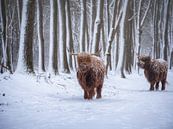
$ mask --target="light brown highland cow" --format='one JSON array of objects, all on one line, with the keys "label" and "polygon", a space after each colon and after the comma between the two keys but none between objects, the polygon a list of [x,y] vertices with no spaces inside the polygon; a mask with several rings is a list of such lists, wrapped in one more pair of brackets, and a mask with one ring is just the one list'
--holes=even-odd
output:
[{"label": "light brown highland cow", "polygon": [[103,62],[99,57],[92,55],[88,53],[80,53],[78,54],[77,55],[77,60],[78,64],[77,77],[79,83],[84,91],[84,99],[92,99],[96,91],[96,98],[100,98],[103,96],[101,95],[103,83],[104,82],[105,66]]},{"label": "light brown highland cow", "polygon": [[[139,59],[138,66],[144,69],[144,72],[145,76],[150,84],[150,90],[154,90],[154,89],[158,90],[159,88],[159,82],[163,83],[162,84],[162,86],[161,90],[165,90],[165,86],[166,82],[168,69],[168,65],[166,61],[162,59],[151,59],[150,56],[139,56],[138,59]],[[154,86],[155,84],[155,88]]]}]

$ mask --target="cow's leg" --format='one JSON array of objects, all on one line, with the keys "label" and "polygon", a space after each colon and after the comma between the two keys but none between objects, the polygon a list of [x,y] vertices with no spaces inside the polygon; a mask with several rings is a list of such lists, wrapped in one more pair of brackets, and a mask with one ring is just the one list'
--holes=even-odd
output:
[{"label": "cow's leg", "polygon": [[156,83],[151,82],[150,85],[150,91],[153,91],[154,89],[154,84]]},{"label": "cow's leg", "polygon": [[89,93],[89,97],[88,98],[89,100],[92,99],[94,92],[94,90],[90,90]]},{"label": "cow's leg", "polygon": [[166,80],[162,80],[161,83],[162,81],[162,86],[161,90],[165,90],[165,86]]},{"label": "cow's leg", "polygon": [[96,98],[98,99],[102,97],[101,94],[102,89],[102,85],[101,84],[98,88],[97,86],[97,94]]},{"label": "cow's leg", "polygon": [[157,82],[155,87],[157,91],[159,88],[159,82]]},{"label": "cow's leg", "polygon": [[88,93],[85,89],[84,92],[84,99],[88,99]]}]

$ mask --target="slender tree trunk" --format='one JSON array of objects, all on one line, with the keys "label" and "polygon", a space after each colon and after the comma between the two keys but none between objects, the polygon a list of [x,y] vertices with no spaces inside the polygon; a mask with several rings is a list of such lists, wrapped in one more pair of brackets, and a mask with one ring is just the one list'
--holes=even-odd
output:
[{"label": "slender tree trunk", "polygon": [[158,1],[156,0],[155,0],[153,4],[154,4],[153,11],[153,28],[154,26],[153,30],[153,34],[154,32],[153,37],[153,45],[154,43],[153,48],[154,46],[153,51],[154,49],[153,54],[154,58],[160,58],[160,40],[159,36],[160,38],[159,33],[159,28],[160,14],[159,10],[160,10],[159,6],[160,6]]},{"label": "slender tree trunk", "polygon": [[[118,14],[116,13],[118,13],[117,8],[119,9],[120,3],[120,2],[121,1],[117,0],[114,5],[113,15],[111,29],[109,34],[108,43],[106,50],[106,74],[108,70],[108,66],[110,66],[111,62],[111,50],[113,41],[116,34],[118,30],[118,28],[122,15],[122,11]],[[118,15],[118,18],[116,19],[116,15]],[[116,21],[116,24],[115,22]]]},{"label": "slender tree trunk", "polygon": [[58,72],[58,49],[57,34],[57,14],[58,16],[57,9],[58,11],[57,6],[57,1],[55,0],[50,0],[50,39],[49,54],[49,59],[48,70],[50,73],[54,73],[55,75],[58,74],[59,70]]},{"label": "slender tree trunk", "polygon": [[16,72],[27,72],[32,73],[34,72],[33,65],[33,52],[32,48],[33,42],[33,34],[34,24],[35,6],[35,0],[24,0],[23,3],[23,9],[22,13],[21,28],[20,38],[19,55],[18,62]]},{"label": "slender tree trunk", "polygon": [[100,34],[103,21],[103,14],[104,0],[99,0],[98,3],[97,14],[95,22],[95,24],[94,29],[95,27],[94,32],[94,36],[93,43],[94,47],[92,48],[94,48],[93,52],[95,53],[99,52],[99,48],[100,38]]},{"label": "slender tree trunk", "polygon": [[124,78],[125,78],[124,70],[125,60],[125,43],[126,45],[125,40],[125,19],[126,17],[128,4],[129,0],[125,0],[123,6],[123,11],[122,18],[120,24],[120,42],[121,40],[120,45],[119,59],[118,61],[117,70],[121,72],[121,77]]},{"label": "slender tree trunk", "polygon": [[125,21],[125,43],[126,41],[125,50],[125,70],[130,74],[132,72],[131,69],[133,63],[132,59],[133,53],[132,49],[133,51],[132,43],[133,45],[132,36],[132,20],[128,20],[130,19],[131,16],[132,18],[133,13],[131,9],[132,7],[133,1],[129,1],[127,11],[127,15]]},{"label": "slender tree trunk", "polygon": [[90,46],[89,48],[90,50],[89,49],[90,53],[92,51],[93,41],[94,25],[94,23],[96,16],[96,9],[95,4],[96,6],[96,1],[94,0],[90,0],[91,4],[91,9],[90,14],[91,12],[90,19],[90,42],[89,40]]},{"label": "slender tree trunk", "polygon": [[119,40],[119,36],[120,38],[119,34],[120,36],[119,31],[121,30],[118,30],[116,38],[116,44],[117,42],[116,49],[116,55],[115,59],[116,57],[115,64],[115,69],[117,69],[118,62],[119,58],[119,45],[120,47],[119,43],[120,45]]},{"label": "slender tree trunk", "polygon": [[57,74],[59,73],[58,68],[58,36],[57,38],[58,34],[58,26],[57,22],[59,21],[57,21],[58,15],[58,8],[57,3],[58,5],[57,0],[54,0],[54,6],[53,4],[54,11],[54,15],[53,13],[54,17],[53,22],[54,30],[53,45],[53,65],[54,73]]},{"label": "slender tree trunk", "polygon": [[86,0],[81,0],[81,25],[80,30],[81,28],[80,33],[80,46],[79,44],[80,48],[80,52],[84,52],[85,50],[85,33],[86,19]]},{"label": "slender tree trunk", "polygon": [[[109,6],[109,0],[106,0],[106,12],[107,26],[107,36],[109,36],[110,28],[110,19]],[[118,0],[114,1],[116,2]],[[114,11],[113,13],[115,13]],[[115,6],[115,5],[114,4],[114,6]]]},{"label": "slender tree trunk", "polygon": [[0,0],[0,16],[1,20],[0,18],[1,24],[0,23],[2,31],[1,34],[2,32],[1,36],[2,48],[2,58],[0,64],[1,64],[0,69],[0,70],[2,74],[5,70],[4,67],[1,66],[6,66],[7,59],[6,50],[6,1],[2,0]]},{"label": "slender tree trunk", "polygon": [[[89,50],[90,44],[88,43],[90,43],[89,36],[89,31],[88,27],[89,29],[87,20],[84,22],[86,22],[85,27],[85,43],[86,41],[85,46],[86,50],[85,51],[89,52]],[[87,19],[87,18],[86,17],[86,19]]]},{"label": "slender tree trunk", "polygon": [[[135,26],[136,24],[135,31],[135,36],[136,34],[135,39],[135,52],[139,55],[140,55],[141,49],[141,42],[142,28],[144,24],[144,22],[148,13],[150,5],[151,5],[151,0],[149,0],[148,6],[147,7],[144,13],[143,17],[141,17],[141,12],[142,4],[143,0],[140,0],[139,3],[137,11],[137,17],[135,21]],[[139,72],[139,66],[138,68],[138,74]],[[135,8],[136,8],[136,4],[135,4]],[[137,58],[136,54],[135,57],[136,58]],[[135,3],[135,0],[134,2]]]},{"label": "slender tree trunk", "polygon": [[66,0],[59,0],[58,4],[59,6],[59,15],[61,20],[59,26],[60,24],[60,37],[59,41],[60,39],[60,43],[62,46],[61,50],[62,48],[61,54],[62,62],[61,66],[62,64],[62,71],[68,73],[70,73],[70,71],[67,60],[66,45],[66,19],[65,6]]},{"label": "slender tree trunk", "polygon": [[163,51],[164,56],[164,60],[168,61],[168,26],[169,14],[168,10],[169,12],[169,6],[170,0],[167,0],[166,3],[163,4],[165,4],[164,9],[165,9],[164,14],[165,18],[164,19],[164,29],[163,33],[164,43],[164,53]]},{"label": "slender tree trunk", "polygon": [[22,7],[22,0],[17,0],[17,13],[18,17],[19,29],[21,25],[21,21]]},{"label": "slender tree trunk", "polygon": [[69,46],[69,52],[70,50],[69,54],[69,66],[72,70],[73,68],[73,62],[72,64],[73,61],[72,60],[73,58],[71,54],[70,53],[73,52],[74,52],[74,47],[73,43],[72,30],[71,20],[70,5],[70,0],[67,0],[67,4],[66,8],[67,12],[67,21],[68,25],[67,23],[68,29],[68,43],[67,43]]},{"label": "slender tree trunk", "polygon": [[170,59],[170,67],[169,68],[171,69],[173,65],[173,47],[171,52]]},{"label": "slender tree trunk", "polygon": [[[12,1],[11,4],[8,0],[6,1],[7,7],[7,9],[6,16],[7,14],[6,19],[6,33],[7,31],[6,36],[6,44],[5,42],[6,46],[6,50],[7,60],[6,65],[8,69],[10,72],[11,73],[13,73],[13,69],[12,54],[12,49],[14,37],[13,36],[13,32],[15,29],[14,24],[15,20],[14,22],[15,10],[15,6],[13,5],[15,5]],[[8,5],[12,5],[11,7]]]},{"label": "slender tree trunk", "polygon": [[39,72],[45,72],[44,57],[44,52],[45,54],[44,49],[44,45],[43,30],[43,7],[42,7],[43,5],[42,0],[37,0],[37,23],[38,39],[38,46],[39,50],[38,69]]}]

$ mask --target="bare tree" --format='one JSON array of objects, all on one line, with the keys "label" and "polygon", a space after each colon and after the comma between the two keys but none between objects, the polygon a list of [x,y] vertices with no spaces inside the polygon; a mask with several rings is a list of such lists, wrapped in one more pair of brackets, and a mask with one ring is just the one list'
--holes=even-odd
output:
[{"label": "bare tree", "polygon": [[133,59],[134,54],[133,37],[132,39],[133,35],[133,29],[132,31],[133,21],[130,19],[133,15],[133,9],[132,11],[133,5],[133,1],[129,1],[127,9],[127,13],[125,21],[125,43],[126,41],[125,50],[125,70],[130,74],[132,71]]},{"label": "bare tree", "polygon": [[1,66],[6,66],[7,64],[6,65],[7,60],[6,49],[6,1],[2,0],[0,0],[0,16],[1,20],[0,18],[1,23],[0,21],[1,25],[0,23],[1,31],[1,35],[0,33],[1,37],[0,39],[1,39],[2,46],[1,44],[2,48],[2,56],[0,64],[1,64],[0,69],[1,69],[1,73],[3,73],[5,71],[4,67]]},{"label": "bare tree", "polygon": [[[135,4],[136,2],[136,0],[134,0],[134,8],[135,8],[134,11],[135,18],[134,23],[135,27],[134,25],[135,29],[135,55],[134,53],[135,58],[134,62],[136,63],[136,58],[137,60],[136,53],[139,55],[140,55],[141,47],[141,41],[142,29],[144,25],[144,22],[148,13],[150,5],[151,5],[151,0],[149,0],[148,5],[145,10],[143,15],[141,15],[142,9],[142,3],[145,1],[141,0],[139,1],[138,5]],[[139,72],[139,67],[138,70]]]},{"label": "bare tree", "polygon": [[35,4],[35,0],[25,0],[27,1],[23,1],[23,6],[22,17],[21,24],[20,39],[19,54],[17,67],[16,72],[27,72],[32,73],[34,72],[33,65],[33,45],[33,34],[34,24]]},{"label": "bare tree", "polygon": [[69,73],[70,71],[67,60],[66,44],[66,17],[65,8],[66,0],[59,0],[58,3],[59,12],[60,20],[61,20],[59,26],[60,24],[60,37],[59,35],[60,44],[63,46],[59,49],[62,49],[61,53],[60,51],[61,55],[61,59],[62,57],[61,63],[63,73],[64,72]]},{"label": "bare tree", "polygon": [[119,47],[120,51],[119,54],[119,58],[117,66],[117,71],[120,72],[118,71],[122,72],[120,73],[122,78],[125,78],[124,70],[125,62],[125,55],[126,51],[125,50],[126,46],[125,43],[126,45],[125,38],[125,21],[127,13],[128,4],[129,0],[125,0],[123,4],[123,9],[122,7],[123,12],[122,17],[120,24],[120,40],[119,38],[120,42],[119,41],[120,45],[120,49]]},{"label": "bare tree", "polygon": [[[108,67],[111,63],[111,50],[113,41],[116,34],[118,30],[119,25],[122,15],[122,11],[120,11],[120,0],[116,0],[116,2],[114,4],[113,16],[112,20],[111,29],[109,35],[108,42],[106,50],[106,74],[108,70]],[[117,20],[116,18],[117,15]]]},{"label": "bare tree", "polygon": [[73,68],[73,62],[72,64],[73,61],[72,60],[73,58],[71,54],[70,53],[70,52],[74,52],[74,47],[73,43],[72,30],[71,19],[70,4],[70,0],[67,0],[66,2],[66,6],[67,20],[67,24],[68,36],[67,41],[68,43],[67,44],[69,47],[69,66],[72,70]]},{"label": "bare tree", "polygon": [[164,26],[163,33],[163,38],[164,46],[163,51],[164,57],[163,55],[164,59],[164,60],[168,61],[168,27],[169,13],[169,4],[170,6],[169,2],[170,4],[170,0],[166,0],[166,2],[164,2],[164,24],[163,28]]},{"label": "bare tree", "polygon": [[43,5],[42,0],[37,0],[37,22],[38,20],[37,25],[38,37],[38,41],[39,45],[38,43],[39,52],[38,67],[38,71],[40,72],[44,71],[42,72],[45,72],[44,55],[45,51],[44,53],[44,44],[43,29],[43,7],[42,7]]},{"label": "bare tree", "polygon": [[93,43],[94,47],[92,48],[94,48],[93,52],[96,53],[99,51],[100,36],[102,24],[103,22],[103,12],[104,0],[99,0],[98,3],[97,13],[94,27],[94,36]]},{"label": "bare tree", "polygon": [[92,50],[92,48],[93,44],[92,46],[93,42],[93,38],[94,28],[94,23],[96,16],[96,8],[95,4],[96,6],[96,1],[94,0],[90,0],[91,5],[90,10],[90,39],[89,43],[90,47],[89,46],[90,51],[89,49],[90,53]]},{"label": "bare tree", "polygon": [[55,0],[50,0],[50,39],[49,54],[49,58],[48,71],[51,73],[58,74],[58,53],[57,49],[58,51],[57,35],[57,1]]},{"label": "bare tree", "polygon": [[22,0],[17,0],[17,9],[18,21],[19,27],[20,29],[21,20],[22,6]]},{"label": "bare tree", "polygon": [[86,23],[86,0],[81,0],[81,20],[80,35],[80,42],[79,47],[80,45],[80,49],[81,53],[83,50],[84,52],[86,48],[85,47],[85,31],[86,27],[85,29]]}]

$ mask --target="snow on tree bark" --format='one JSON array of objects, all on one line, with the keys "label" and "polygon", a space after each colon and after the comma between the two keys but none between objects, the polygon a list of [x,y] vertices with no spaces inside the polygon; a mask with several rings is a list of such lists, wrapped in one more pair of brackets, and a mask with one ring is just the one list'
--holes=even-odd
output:
[{"label": "snow on tree bark", "polygon": [[125,40],[125,20],[127,12],[128,1],[130,0],[125,0],[123,5],[122,12],[123,10],[122,18],[120,24],[120,40],[119,38],[120,42],[119,41],[120,45],[120,49],[119,47],[120,51],[119,54],[119,58],[117,66],[117,71],[120,72],[121,72],[121,77],[125,78],[124,69],[125,54],[125,43],[126,45]]},{"label": "snow on tree bark", "polygon": [[164,55],[163,56],[166,61],[168,61],[168,25],[169,11],[168,13],[169,8],[169,4],[170,0],[166,0],[166,2],[164,2],[164,23],[162,24],[164,24],[163,28],[164,26],[163,31],[163,43],[164,41],[163,48],[163,53]]},{"label": "snow on tree bark", "polygon": [[91,50],[95,53],[99,51],[100,36],[101,29],[102,25],[101,25],[103,21],[103,14],[104,0],[99,0],[98,2],[97,15],[95,20],[94,31],[93,46],[93,50]]},{"label": "snow on tree bark", "polygon": [[[107,47],[106,50],[106,75],[108,71],[108,67],[111,63],[111,55],[112,43],[117,32],[119,24],[121,20],[122,15],[122,11],[118,11],[121,13],[117,14],[115,14],[119,12],[116,12],[116,10],[119,6],[120,1],[117,0],[114,5],[113,15],[111,29],[109,34]],[[118,18],[116,19],[116,15],[118,15]],[[115,19],[116,20],[116,24],[115,21]]]},{"label": "snow on tree bark", "polygon": [[[2,53],[2,56],[0,64],[4,66],[6,66],[7,59],[6,50],[6,11],[5,13],[6,8],[5,10],[6,5],[6,1],[2,0],[0,2],[0,19],[1,23],[0,21],[1,25],[0,23],[1,31],[2,31],[1,34],[2,32],[1,37],[2,51],[1,55]],[[0,68],[1,73],[2,73],[6,70],[1,66],[0,65],[1,70]]]},{"label": "snow on tree bark", "polygon": [[34,22],[35,6],[35,0],[24,0],[23,3],[22,17],[21,24],[20,37],[19,54],[18,61],[17,65],[16,72],[23,72],[21,73],[27,72],[32,73],[34,72],[33,65],[33,53],[32,49],[33,39],[33,32],[34,26],[33,28]]},{"label": "snow on tree bark", "polygon": [[50,37],[49,52],[49,58],[48,71],[51,75],[52,73],[54,74],[58,74],[58,49],[57,34],[57,1],[55,0],[50,0]]},{"label": "snow on tree bark", "polygon": [[44,52],[45,54],[44,49],[44,45],[43,30],[43,12],[42,8],[43,10],[42,3],[43,5],[42,0],[37,0],[37,23],[38,39],[38,43],[39,53],[38,66],[38,70],[39,74],[41,72],[45,72],[44,57]]},{"label": "snow on tree bark", "polygon": [[80,0],[81,4],[81,21],[80,25],[81,23],[80,28],[80,45],[79,43],[80,48],[80,52],[84,52],[86,48],[85,47],[85,28],[86,24],[85,26],[86,22],[86,0]]},{"label": "snow on tree bark", "polygon": [[70,71],[68,64],[67,58],[66,45],[66,20],[65,5],[66,1],[64,0],[60,0],[58,1],[59,15],[59,19],[60,23],[59,24],[60,30],[59,34],[60,33],[59,37],[60,51],[60,60],[61,58],[60,64],[62,72],[64,72],[69,73]]},{"label": "snow on tree bark", "polygon": [[89,42],[90,44],[89,49],[90,53],[92,50],[93,44],[92,46],[93,42],[93,38],[94,28],[94,23],[96,16],[96,6],[95,8],[96,3],[95,0],[91,0],[90,2],[91,2],[90,17],[90,38]]},{"label": "snow on tree bark", "polygon": [[67,15],[66,13],[67,17],[67,44],[69,48],[69,66],[72,70],[73,68],[73,58],[70,52],[74,52],[73,38],[72,33],[73,35],[72,28],[71,19],[70,4],[70,0],[65,1],[67,2],[66,7],[66,11]]}]

